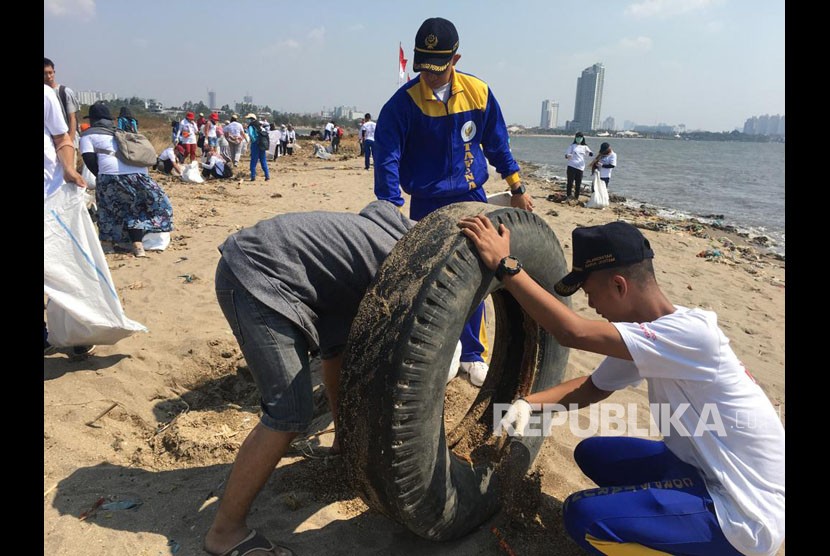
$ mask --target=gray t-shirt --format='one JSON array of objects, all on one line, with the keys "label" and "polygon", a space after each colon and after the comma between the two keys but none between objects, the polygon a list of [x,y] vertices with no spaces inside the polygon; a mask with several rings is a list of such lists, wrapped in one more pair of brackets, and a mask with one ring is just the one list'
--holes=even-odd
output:
[{"label": "gray t-shirt", "polygon": [[64,90],[66,99],[66,106],[63,107],[63,102],[60,95],[60,85],[54,89],[54,90],[63,108],[65,109],[64,116],[65,120],[69,123],[68,115],[80,111],[80,106],[77,100],[74,92],[71,88],[64,86]]},{"label": "gray t-shirt", "polygon": [[321,211],[283,214],[263,221],[229,236],[219,249],[233,274],[254,297],[298,325],[305,333],[313,348],[319,348],[324,358],[336,355],[345,344],[351,324],[368,285],[395,244],[414,224],[389,201],[370,202],[359,214]]}]

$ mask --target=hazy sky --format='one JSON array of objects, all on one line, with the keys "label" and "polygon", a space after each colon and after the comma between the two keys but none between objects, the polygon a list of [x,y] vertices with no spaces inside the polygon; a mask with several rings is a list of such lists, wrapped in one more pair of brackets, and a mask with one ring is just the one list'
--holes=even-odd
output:
[{"label": "hazy sky", "polygon": [[157,0],[44,0],[44,55],[55,61],[57,81],[78,90],[91,90],[156,99],[169,107],[190,100],[207,102],[207,89],[215,90],[218,105],[233,104],[251,94],[254,103],[289,112],[317,112],[337,106],[353,106],[376,115],[397,87],[398,46],[401,42],[410,68],[415,34],[424,18],[439,16],[452,20],[460,34],[458,68],[486,80],[500,103],[508,124],[539,126],[542,100],[559,101],[559,126],[573,118],[576,82],[582,70],[599,61],[606,67],[601,120],[611,115],[619,128],[625,119],[644,125],[685,124],[689,130],[731,131],[753,115],[784,114],[784,0],[597,0],[582,2],[530,0],[458,0],[403,2],[391,0],[332,1],[236,0],[165,1]]}]

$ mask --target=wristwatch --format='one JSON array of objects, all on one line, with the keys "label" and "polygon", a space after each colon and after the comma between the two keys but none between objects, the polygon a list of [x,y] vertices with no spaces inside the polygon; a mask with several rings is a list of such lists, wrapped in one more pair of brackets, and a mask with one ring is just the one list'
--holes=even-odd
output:
[{"label": "wristwatch", "polygon": [[511,196],[521,195],[522,194],[526,193],[526,187],[522,184],[520,184],[518,188],[515,189],[511,189]]},{"label": "wristwatch", "polygon": [[515,256],[506,256],[500,261],[495,273],[496,278],[500,280],[506,275],[513,276],[519,273],[523,267],[520,261]]}]

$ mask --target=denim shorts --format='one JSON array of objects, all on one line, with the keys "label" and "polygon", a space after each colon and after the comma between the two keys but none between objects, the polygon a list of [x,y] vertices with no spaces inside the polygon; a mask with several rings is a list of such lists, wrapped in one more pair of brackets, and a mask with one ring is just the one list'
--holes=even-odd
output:
[{"label": "denim shorts", "polygon": [[313,411],[312,390],[308,341],[302,330],[285,317],[267,306],[250,294],[236,278],[224,260],[220,259],[216,272],[215,286],[218,302],[236,338],[260,393],[262,410],[261,423],[270,429],[283,432],[303,432],[311,422]]}]

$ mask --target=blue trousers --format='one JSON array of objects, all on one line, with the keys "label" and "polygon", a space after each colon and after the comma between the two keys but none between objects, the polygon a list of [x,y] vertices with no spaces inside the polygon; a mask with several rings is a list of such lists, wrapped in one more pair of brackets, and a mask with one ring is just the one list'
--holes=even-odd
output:
[{"label": "blue trousers", "polygon": [[[463,328],[460,339],[462,346],[461,362],[484,361],[484,354],[486,350],[484,343],[486,339],[484,328],[485,306],[483,301],[475,310]],[[410,218],[417,221],[439,208],[455,203],[471,201],[487,202],[486,193],[480,188],[476,188],[460,196],[444,198],[418,197],[411,197]]]},{"label": "blue trousers", "polygon": [[581,470],[600,487],[577,492],[566,498],[563,507],[563,521],[568,534],[590,554],[610,555],[625,554],[667,554],[681,556],[737,556],[741,554],[725,539],[718,523],[712,500],[697,469],[676,457],[663,442],[629,437],[593,437],[584,440],[575,448],[574,457]]},{"label": "blue trousers", "polygon": [[365,140],[363,143],[363,147],[365,159],[365,168],[367,171],[370,167],[370,159],[373,160],[373,150],[374,140]]},{"label": "blue trousers", "polygon": [[264,149],[260,149],[255,140],[250,143],[251,154],[250,169],[251,179],[255,179],[256,175],[256,167],[258,162],[259,162],[263,170],[266,179],[270,178],[269,170],[267,164],[267,151]]}]

